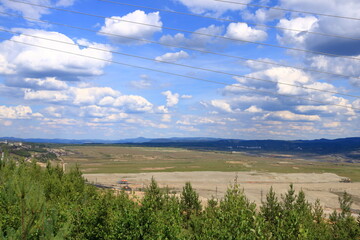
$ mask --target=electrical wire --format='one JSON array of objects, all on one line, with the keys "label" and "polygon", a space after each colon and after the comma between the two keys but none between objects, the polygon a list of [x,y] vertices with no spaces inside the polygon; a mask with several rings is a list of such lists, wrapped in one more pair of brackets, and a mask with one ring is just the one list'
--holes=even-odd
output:
[{"label": "electrical wire", "polygon": [[269,25],[250,22],[241,20],[242,21],[238,21],[230,19],[224,18],[220,18],[204,15],[185,12],[181,12],[172,10],[157,8],[140,5],[138,5],[109,0],[97,0],[97,1],[115,4],[120,5],[133,7],[146,9],[164,12],[177,14],[191,16],[198,17],[220,21],[226,22],[243,23],[250,25],[268,28],[277,29],[296,32],[306,33],[324,36],[329,37],[345,39],[351,40],[358,41],[360,40],[360,38],[357,38],[339,35],[316,32],[312,31],[295,29],[276,26]]},{"label": "electrical wire", "polygon": [[271,7],[263,5],[250,4],[246,3],[230,1],[226,0],[213,0],[213,1],[225,3],[236,4],[241,5],[254,7],[261,8],[271,9],[289,12],[303,13],[308,14],[323,16],[328,17],[339,18],[351,20],[360,20],[360,18],[344,16],[334,15],[321,13],[315,12],[304,11],[288,9],[277,7]]},{"label": "electrical wire", "polygon": [[190,76],[171,72],[160,70],[152,68],[139,66],[112,60],[110,60],[99,58],[93,56],[89,56],[72,52],[47,47],[34,44],[17,41],[12,39],[8,39],[1,37],[0,38],[13,42],[26,45],[40,48],[59,52],[77,56],[84,57],[100,61],[102,61],[135,68],[151,71],[165,74],[175,76],[196,80],[213,83],[221,85],[230,86],[236,88],[245,89],[251,91],[269,94],[278,96],[282,96],[291,98],[295,98],[317,103],[325,105],[334,106],[360,111],[360,108],[352,107],[340,104],[334,104],[328,103],[321,101],[295,96],[277,93],[270,91],[261,90],[253,88],[242,86],[237,85],[229,84],[222,82],[211,80]]},{"label": "electrical wire", "polygon": [[156,25],[127,20],[114,18],[112,17],[107,17],[94,14],[87,13],[71,10],[54,7],[31,3],[23,2],[15,0],[8,0],[10,1],[24,4],[34,6],[61,11],[89,16],[106,19],[112,19],[110,20],[125,22],[139,25],[152,27],[161,29],[165,29],[175,31],[194,34],[204,36],[216,38],[233,41],[240,42],[250,43],[252,44],[283,49],[297,51],[307,53],[336,57],[350,59],[360,61],[360,58],[353,57],[349,56],[345,56],[317,51],[295,48],[260,42],[241,39],[232,38],[224,36],[191,31],[176,28],[160,26]]},{"label": "electrical wire", "polygon": [[347,78],[360,79],[360,77],[355,76],[351,76],[343,74],[335,73],[313,69],[305,68],[273,62],[262,60],[243,57],[227,54],[215,52],[183,46],[168,44],[150,40],[132,37],[116,34],[85,28],[56,22],[36,19],[35,18],[25,17],[21,15],[13,14],[8,13],[0,11],[0,14],[26,19],[31,21],[42,22],[40,23],[50,24],[81,30],[100,34],[105,35],[112,37],[118,37],[132,40],[145,42],[164,46],[173,48],[177,48],[200,52],[203,53],[232,58],[238,59],[244,61],[249,61],[261,63],[275,66],[292,68],[300,70],[330,75]]},{"label": "electrical wire", "polygon": [[[34,38],[55,42],[74,46],[87,47],[85,48],[116,54],[150,61],[163,63],[178,66],[185,67],[193,69],[222,74],[234,77],[238,77],[255,80],[257,81],[268,82],[283,85],[295,87],[310,90],[329,93],[333,94],[346,96],[349,97],[360,98],[360,96],[343,93],[315,88],[299,85],[282,82],[273,81],[249,76],[230,73],[222,71],[205,68],[199,67],[183,64],[166,61],[161,60],[157,60],[152,58],[131,54],[115,51],[89,46],[78,44],[48,38],[37,36],[32,35],[24,33],[21,33],[22,35]],[[0,31],[10,33],[14,35],[19,33],[16,32],[0,28]]]}]

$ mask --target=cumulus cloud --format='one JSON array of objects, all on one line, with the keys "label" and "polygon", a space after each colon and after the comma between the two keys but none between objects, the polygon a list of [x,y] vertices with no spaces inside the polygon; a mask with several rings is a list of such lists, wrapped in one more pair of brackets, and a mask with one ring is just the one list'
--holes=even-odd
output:
[{"label": "cumulus cloud", "polygon": [[186,115],[181,118],[181,120],[178,120],[175,124],[188,126],[205,125],[224,125],[227,123],[221,119],[218,119],[206,117],[202,117],[191,115]]},{"label": "cumulus cloud", "polygon": [[14,64],[10,64],[6,58],[4,58],[6,57],[0,54],[0,74],[7,75],[13,74],[16,73],[15,68],[16,70],[16,66]]},{"label": "cumulus cloud", "polygon": [[[84,57],[76,56],[69,54],[21,44],[6,40],[0,43],[0,60],[7,63],[7,68],[1,71],[15,74],[18,76],[26,76],[29,78],[34,78],[55,77],[67,80],[77,80],[81,77],[90,76],[97,76],[103,74],[103,69],[108,63]],[[11,40],[37,45],[54,49],[60,49],[67,52],[109,60],[112,58],[112,53],[104,51],[98,51],[85,47],[80,48],[74,41],[65,35],[60,33],[33,29],[18,29],[20,35],[11,37]],[[88,43],[89,46],[95,47],[107,50],[111,49],[108,45],[93,43]],[[23,34],[26,34],[68,43],[70,45],[38,38],[29,37]]]},{"label": "cumulus cloud", "polygon": [[247,41],[262,41],[266,40],[267,36],[266,32],[262,30],[258,30],[250,27],[245,23],[230,23],[227,28],[227,30],[225,36],[226,37],[234,39],[242,40]]},{"label": "cumulus cloud", "polygon": [[53,77],[47,77],[43,79],[37,78],[25,78],[8,80],[7,83],[11,86],[17,86],[22,88],[26,88],[40,90],[64,90],[68,88],[69,87],[67,83],[63,81],[57,79]]},{"label": "cumulus cloud", "polygon": [[[182,46],[194,48],[204,48],[209,47],[214,44],[221,42],[221,40],[220,39],[204,35],[194,34],[192,34],[188,37],[181,33],[178,33],[173,36],[169,35],[165,35],[160,38],[160,42],[164,44],[166,44],[174,46]],[[221,26],[210,25],[210,26],[202,28],[196,30],[195,33],[200,33],[210,35],[221,35],[223,31],[223,27]]]},{"label": "cumulus cloud", "polygon": [[[33,18],[35,19],[39,19],[43,16],[41,15],[49,14],[50,10],[48,9],[20,3],[7,0],[2,0],[1,3],[0,7],[1,7],[8,11],[13,11],[19,13],[20,13],[25,17]],[[40,5],[53,6],[67,7],[73,5],[75,1],[76,0],[57,0],[59,1],[53,0],[33,0],[31,3]]]},{"label": "cumulus cloud", "polygon": [[157,61],[174,62],[180,61],[179,60],[188,58],[189,56],[190,55],[186,52],[182,50],[181,51],[172,53],[167,53],[163,55],[159,56],[154,59]]},{"label": "cumulus cloud", "polygon": [[[337,74],[343,74],[355,77],[350,79],[350,83],[354,86],[356,87],[360,87],[360,69],[358,66],[358,61],[355,61],[350,59],[346,59],[338,57],[331,57],[319,55],[315,55],[317,56],[312,56],[307,58],[307,61],[310,66],[321,71],[330,72]],[[360,55],[356,57],[358,57],[359,59]]]},{"label": "cumulus cloud", "polygon": [[[120,92],[109,87],[70,87],[65,90],[54,91],[46,90],[36,90],[26,89],[24,92],[24,100],[30,100],[45,103],[58,103],[65,104],[69,106],[88,106],[97,105],[107,107],[111,107],[115,108],[120,109],[125,112],[149,112],[153,110],[153,105],[149,101],[144,98],[140,96],[132,95],[122,95]],[[94,107],[91,108],[95,109]]]},{"label": "cumulus cloud", "polygon": [[56,103],[65,102],[71,98],[65,93],[61,92],[57,92],[46,90],[42,90],[36,91],[26,90],[24,93],[24,99],[27,100],[42,101],[52,103]]},{"label": "cumulus cloud", "polygon": [[129,37],[129,38],[123,38],[114,36],[109,36],[113,40],[118,43],[131,44],[144,44],[144,42],[131,39],[131,38],[150,39],[156,32],[161,32],[161,28],[132,23],[130,22],[137,22],[162,27],[162,21],[161,23],[159,12],[154,12],[147,14],[141,10],[137,10],[122,17],[114,16],[105,20],[105,25],[101,27],[99,34],[105,33],[109,33],[122,36]]},{"label": "cumulus cloud", "polygon": [[249,20],[262,23],[266,22],[270,22],[277,19],[281,18],[284,14],[284,12],[273,9],[264,9],[260,8],[262,9],[258,9],[253,13],[248,10],[244,10],[242,14],[242,16],[245,20]]},{"label": "cumulus cloud", "polygon": [[317,115],[308,115],[298,114],[288,111],[275,111],[277,112],[272,112],[265,115],[264,116],[265,119],[279,120],[294,121],[319,121],[322,119]]},{"label": "cumulus cloud", "polygon": [[178,104],[179,100],[179,96],[181,96],[177,93],[173,93],[169,90],[161,93],[165,96],[166,96],[166,106],[171,107],[172,107]]},{"label": "cumulus cloud", "polygon": [[[236,4],[220,3],[222,2],[203,0],[176,0],[186,6],[188,9],[195,13],[201,14],[206,13],[212,13],[218,15],[220,15],[225,12],[230,10],[234,11],[236,10],[240,10],[246,8],[242,5]],[[251,0],[245,0],[242,2],[247,3],[251,2],[249,1]]]},{"label": "cumulus cloud", "polygon": [[33,113],[32,109],[28,106],[19,105],[17,106],[11,106],[9,107],[2,105],[0,107],[0,119],[29,119],[35,117],[39,117],[43,116],[39,113]]},{"label": "cumulus cloud", "polygon": [[312,16],[309,16],[305,17],[300,17],[289,20],[287,19],[281,19],[278,24],[277,26],[283,28],[301,30],[302,32],[293,31],[287,30],[283,30],[283,35],[278,35],[278,39],[281,43],[285,45],[288,44],[293,44],[299,46],[303,45],[308,37],[306,33],[308,31],[313,31],[318,28],[318,20],[316,17]]},{"label": "cumulus cloud", "polygon": [[144,98],[140,96],[130,95],[125,95],[119,97],[115,99],[113,106],[121,108],[129,112],[148,112],[152,110],[154,105]]},{"label": "cumulus cloud", "polygon": [[[333,54],[351,56],[356,56],[360,54],[360,40],[355,40],[321,36],[312,34],[305,32],[296,33],[296,32],[291,33],[287,30],[283,30],[284,38],[280,38],[280,42],[287,43],[297,44],[297,46],[305,49]],[[332,18],[319,16],[318,18],[297,16],[299,14],[292,14],[292,20],[282,19],[279,24],[280,27],[286,27],[296,29],[298,28],[318,32],[334,35],[356,38],[360,38],[360,25],[355,21],[350,21],[346,19]],[[314,1],[308,0],[304,1],[300,0],[292,0],[288,1],[282,0],[279,7],[302,10],[321,13],[359,18],[360,14],[358,10],[360,7],[360,2],[356,0],[350,0],[339,4],[339,2],[335,0],[324,0]]]},{"label": "cumulus cloud", "polygon": [[245,110],[245,112],[254,113],[260,113],[264,111],[262,109],[257,107],[257,106],[252,105],[252,106]]},{"label": "cumulus cloud", "polygon": [[223,100],[212,100],[211,103],[212,106],[221,111],[224,112],[230,113],[234,111],[231,108],[230,104]]},{"label": "cumulus cloud", "polygon": [[117,91],[109,87],[95,87],[79,88],[73,87],[69,89],[69,92],[72,98],[73,104],[78,105],[90,105],[98,103],[100,101],[106,97],[115,97],[120,95],[120,92]]}]

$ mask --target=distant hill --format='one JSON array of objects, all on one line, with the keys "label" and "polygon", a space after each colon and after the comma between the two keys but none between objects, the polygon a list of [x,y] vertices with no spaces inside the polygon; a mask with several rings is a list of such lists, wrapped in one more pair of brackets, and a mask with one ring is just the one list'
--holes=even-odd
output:
[{"label": "distant hill", "polygon": [[0,141],[8,140],[9,141],[15,141],[41,143],[74,144],[122,144],[153,147],[178,147],[191,149],[206,150],[231,151],[256,152],[270,152],[307,154],[318,154],[322,155],[331,154],[342,154],[354,159],[360,159],[360,137],[350,138],[344,138],[331,140],[327,139],[307,140],[247,140],[231,139],[209,138],[196,137],[190,138],[143,138],[136,138],[117,140],[105,140],[87,139],[83,140],[61,139],[49,139],[31,138],[27,139],[6,137],[1,137]]},{"label": "distant hill", "polygon": [[275,140],[245,140],[229,139],[213,140],[209,139],[200,141],[170,141],[172,140],[159,142],[155,140],[142,143],[139,145],[153,147],[178,147],[194,149],[207,150],[232,151],[257,152],[268,152],[308,154],[318,154],[322,155],[333,154],[344,154],[348,157],[358,159],[360,160],[360,138],[344,138],[331,140],[326,139],[310,140],[297,140],[293,141]]}]

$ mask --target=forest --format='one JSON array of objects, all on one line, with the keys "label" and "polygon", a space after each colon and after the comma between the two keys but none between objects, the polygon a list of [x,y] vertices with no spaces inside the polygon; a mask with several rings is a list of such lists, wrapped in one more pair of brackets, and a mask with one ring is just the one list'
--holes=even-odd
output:
[{"label": "forest", "polygon": [[345,192],[339,199],[339,210],[326,217],[319,201],[309,204],[303,191],[296,192],[291,184],[286,194],[279,196],[270,188],[261,206],[257,206],[248,200],[239,184],[235,181],[228,189],[224,197],[220,199],[211,199],[206,203],[201,203],[197,194],[190,182],[186,183],[181,194],[175,195],[166,189],[160,188],[154,178],[146,188],[144,197],[139,198],[128,192],[118,192],[106,189],[99,189],[86,182],[78,168],[65,173],[59,166],[51,166],[49,163],[45,169],[40,167],[35,163],[8,161],[1,161],[0,166],[0,239],[325,239],[360,239],[360,217],[354,217],[351,213],[351,196]]}]

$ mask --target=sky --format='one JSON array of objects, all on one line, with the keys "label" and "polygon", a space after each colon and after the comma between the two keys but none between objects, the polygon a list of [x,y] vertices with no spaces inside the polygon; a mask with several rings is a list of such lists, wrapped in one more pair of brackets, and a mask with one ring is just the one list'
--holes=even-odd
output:
[{"label": "sky", "polygon": [[[356,0],[270,0],[228,0],[224,2],[213,0],[156,0],[152,1],[126,0],[18,0],[26,3],[3,0],[0,3],[0,137],[90,139],[118,139],[142,137],[154,138],[177,137],[207,137],[245,139],[306,139],[360,137],[360,2]],[[273,7],[267,8],[233,3],[235,2]],[[303,12],[280,11],[273,8],[290,9]],[[324,15],[309,14],[302,12],[319,13]],[[323,14],[346,17],[330,17]]]}]

